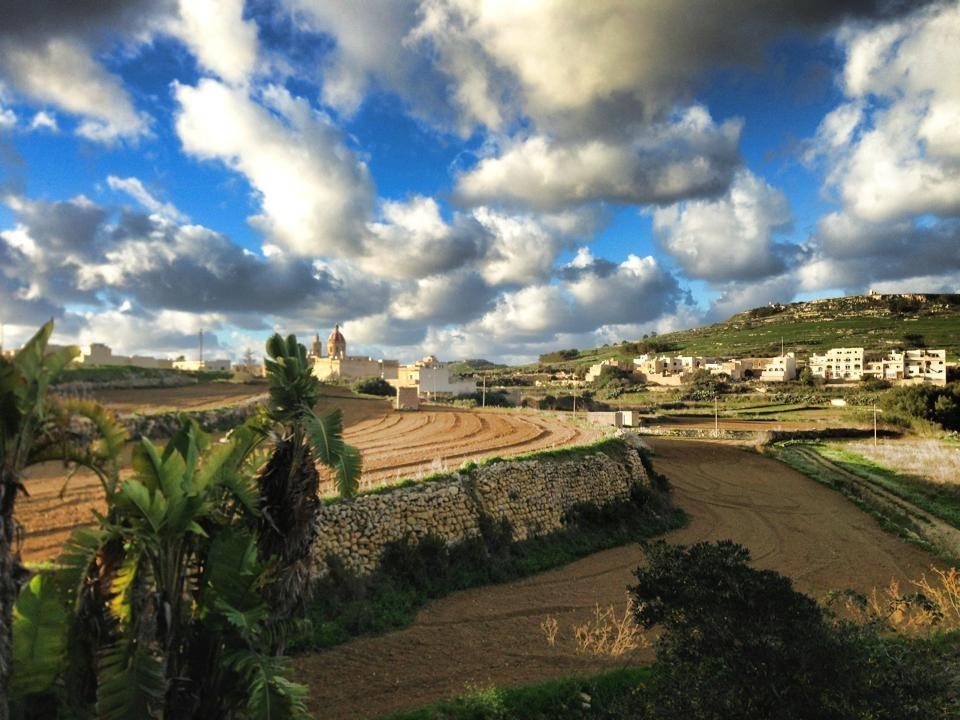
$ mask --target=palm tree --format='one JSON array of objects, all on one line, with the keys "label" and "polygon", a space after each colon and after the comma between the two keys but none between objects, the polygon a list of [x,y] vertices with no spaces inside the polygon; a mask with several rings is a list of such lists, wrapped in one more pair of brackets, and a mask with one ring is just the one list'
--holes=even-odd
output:
[{"label": "palm tree", "polygon": [[0,720],[8,718],[7,690],[12,670],[12,613],[20,587],[26,576],[16,544],[17,525],[14,514],[17,495],[25,490],[22,480],[23,470],[30,465],[50,457],[50,447],[56,438],[52,425],[56,414],[47,396],[49,385],[80,351],[73,346],[48,353],[46,348],[54,327],[52,320],[41,327],[31,340],[10,359],[0,357]]},{"label": "palm tree", "polygon": [[[11,687],[23,713],[46,717],[63,708],[69,716],[88,716],[91,710],[106,720],[138,717],[223,719],[249,717],[282,720],[304,716],[304,688],[285,679],[285,659],[275,654],[275,627],[268,621],[272,610],[262,591],[266,571],[257,554],[257,540],[244,519],[257,516],[255,479],[257,432],[247,424],[234,430],[226,443],[213,444],[194,422],[187,420],[162,451],[145,438],[134,448],[134,475],[107,496],[108,510],[96,529],[77,530],[57,562],[39,572],[23,590],[16,605],[15,648],[16,670]],[[61,696],[51,710],[50,697]]]},{"label": "palm tree", "polygon": [[272,571],[271,596],[276,619],[283,620],[294,617],[302,611],[309,600],[313,566],[311,548],[317,533],[316,517],[320,504],[318,462],[331,469],[341,497],[351,497],[356,491],[361,470],[361,458],[357,449],[344,443],[342,437],[342,412],[334,407],[319,415],[314,411],[323,389],[307,360],[306,348],[292,334],[285,339],[276,334],[267,341],[266,348],[270,359],[265,360],[270,395],[268,416],[271,423],[262,427],[274,439],[274,451],[259,477],[259,516],[257,528],[258,541],[261,557],[270,559]]}]

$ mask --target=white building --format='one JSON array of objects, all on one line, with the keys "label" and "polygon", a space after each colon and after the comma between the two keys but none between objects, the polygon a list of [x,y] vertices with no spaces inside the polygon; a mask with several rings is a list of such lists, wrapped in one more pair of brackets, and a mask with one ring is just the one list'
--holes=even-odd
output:
[{"label": "white building", "polygon": [[203,371],[231,371],[231,361],[227,359],[214,359],[212,360],[179,360],[173,361],[173,368],[178,370],[194,372]]},{"label": "white building", "polygon": [[864,348],[832,348],[823,355],[811,355],[808,362],[813,376],[822,378],[827,381],[835,380],[840,381],[858,381],[862,379],[864,370],[865,354]]},{"label": "white building", "polygon": [[439,361],[433,356],[429,356],[410,365],[399,366],[396,379],[388,379],[389,383],[395,387],[417,387],[420,397],[450,396],[475,393],[477,389],[476,381],[470,380],[451,381],[449,365]]},{"label": "white building", "polygon": [[944,386],[947,381],[946,350],[913,349],[902,352],[890,352],[886,354],[868,353],[862,348],[836,348],[827,351],[826,355],[812,355],[808,363],[813,375],[828,381],[835,380],[857,381],[867,378],[871,378],[893,382],[927,382]]},{"label": "white building", "polygon": [[754,367],[762,370],[759,379],[766,382],[782,382],[795,380],[797,376],[797,367],[795,354],[791,352],[783,355],[765,359],[763,363],[759,363]]}]

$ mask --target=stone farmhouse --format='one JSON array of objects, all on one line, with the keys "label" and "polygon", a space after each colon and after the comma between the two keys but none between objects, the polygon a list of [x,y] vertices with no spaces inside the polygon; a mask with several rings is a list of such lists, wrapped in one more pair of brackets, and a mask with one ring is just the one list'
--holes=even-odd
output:
[{"label": "stone farmhouse", "polygon": [[822,355],[811,355],[808,364],[814,376],[828,381],[848,381],[853,382],[871,378],[903,383],[918,383],[927,382],[938,385],[945,385],[947,381],[946,350],[913,349],[885,354],[865,351],[862,347],[852,348],[832,348]]}]

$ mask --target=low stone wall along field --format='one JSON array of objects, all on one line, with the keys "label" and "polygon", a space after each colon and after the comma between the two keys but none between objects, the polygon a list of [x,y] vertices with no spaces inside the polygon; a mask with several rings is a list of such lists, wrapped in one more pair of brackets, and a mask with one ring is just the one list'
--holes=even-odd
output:
[{"label": "low stone wall along field", "polygon": [[597,506],[628,499],[634,486],[648,486],[651,481],[644,467],[639,440],[629,436],[622,439],[610,439],[590,446],[472,467],[461,472],[328,504],[320,512],[314,556],[320,576],[327,572],[329,556],[338,556],[348,570],[360,575],[374,572],[386,546],[392,542],[437,536],[452,544],[479,534],[482,518],[510,523],[516,541],[561,530],[570,511],[582,504]]}]

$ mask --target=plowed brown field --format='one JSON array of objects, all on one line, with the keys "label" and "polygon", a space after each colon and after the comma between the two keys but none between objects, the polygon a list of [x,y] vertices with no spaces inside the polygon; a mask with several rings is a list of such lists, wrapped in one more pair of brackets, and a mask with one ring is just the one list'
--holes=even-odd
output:
[{"label": "plowed brown field", "polygon": [[[312,707],[324,718],[362,718],[428,703],[463,692],[467,685],[517,685],[652,660],[652,651],[643,649],[615,662],[577,655],[570,627],[590,620],[595,605],[615,605],[622,614],[633,570],[643,559],[638,547],[630,546],[597,553],[574,563],[525,580],[461,592],[431,603],[420,613],[413,627],[379,637],[363,638],[330,650],[294,658],[300,679],[309,684]],[[691,516],[689,525],[668,535],[669,542],[684,543],[729,538],[750,548],[755,566],[774,569],[791,577],[798,589],[817,597],[836,587],[867,591],[895,579],[918,578],[935,561],[931,556],[880,529],[876,522],[840,495],[778,462],[729,445],[662,438],[650,439],[657,452],[654,465],[672,480],[676,502]],[[561,634],[556,647],[549,647],[540,625],[548,615],[558,619]]]},{"label": "plowed brown field", "polygon": [[[594,441],[600,434],[597,430],[575,425],[562,418],[507,410],[470,410],[427,405],[420,412],[395,412],[386,400],[358,396],[339,388],[327,388],[319,409],[335,405],[344,411],[345,440],[361,449],[364,467],[361,485],[366,488],[457,467],[463,461]],[[32,469],[25,484],[31,496],[18,501],[17,516],[24,528],[23,557],[34,562],[55,556],[72,529],[91,522],[93,509],[102,509],[102,490],[93,473],[78,471],[61,497],[66,472],[56,463]],[[219,384],[140,390],[101,391],[96,397],[122,413],[143,407],[197,409],[236,402],[264,392],[266,387]],[[333,492],[332,483],[324,482],[322,492]]]}]

